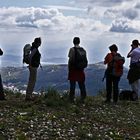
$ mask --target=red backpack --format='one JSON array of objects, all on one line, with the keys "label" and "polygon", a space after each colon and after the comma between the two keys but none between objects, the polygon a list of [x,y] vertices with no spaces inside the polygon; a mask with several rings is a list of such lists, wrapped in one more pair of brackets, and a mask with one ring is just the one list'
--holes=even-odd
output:
[{"label": "red backpack", "polygon": [[122,76],[123,72],[123,65],[125,61],[125,58],[123,57],[118,53],[114,56],[113,57],[112,61],[108,64],[108,68],[110,72],[110,74],[114,75],[112,76],[117,76],[118,77]]}]

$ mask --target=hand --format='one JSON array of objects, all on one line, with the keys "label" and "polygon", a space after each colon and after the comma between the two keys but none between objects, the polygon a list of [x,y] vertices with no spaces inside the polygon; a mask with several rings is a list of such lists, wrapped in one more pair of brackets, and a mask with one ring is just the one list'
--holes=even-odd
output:
[{"label": "hand", "polygon": [[29,64],[29,65],[26,67],[30,69],[31,68],[33,67]]}]

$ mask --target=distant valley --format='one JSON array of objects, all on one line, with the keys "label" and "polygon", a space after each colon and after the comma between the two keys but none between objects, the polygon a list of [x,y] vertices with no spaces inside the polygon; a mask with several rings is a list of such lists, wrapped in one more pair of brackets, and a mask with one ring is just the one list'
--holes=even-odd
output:
[{"label": "distant valley", "polygon": [[[48,87],[52,87],[58,90],[69,90],[69,82],[67,79],[68,72],[67,69],[67,65],[45,65],[47,66],[43,66],[43,70],[39,68],[36,86],[35,89],[37,91],[44,90],[48,88]],[[102,79],[104,75],[105,67],[103,63],[101,61],[100,63],[92,64],[88,66],[85,71],[86,75],[86,82],[87,94],[90,95],[95,95],[100,91],[105,89],[105,82],[106,81],[102,82]],[[29,74],[28,69],[27,67],[5,67],[1,68],[1,74],[3,79],[3,83],[7,86],[12,86],[16,87],[20,90],[25,90],[26,88]],[[128,70],[125,67],[124,69],[124,73],[121,79],[119,87],[121,88],[119,89],[126,89],[130,88],[130,87],[126,78]],[[77,84],[77,88],[76,93],[79,94],[78,86]]]}]

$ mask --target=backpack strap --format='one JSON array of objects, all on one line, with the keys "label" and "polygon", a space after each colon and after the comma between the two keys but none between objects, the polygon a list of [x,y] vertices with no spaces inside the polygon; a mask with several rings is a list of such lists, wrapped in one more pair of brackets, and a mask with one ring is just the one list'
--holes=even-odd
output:
[{"label": "backpack strap", "polygon": [[72,47],[74,48],[74,66],[76,66],[77,60],[76,62],[77,58],[77,48],[76,47]]},{"label": "backpack strap", "polygon": [[108,66],[106,70],[105,71],[103,79],[105,78],[107,74],[111,74],[113,72],[113,68],[115,61],[115,59],[114,59],[117,54],[113,55],[111,52],[112,58],[112,59],[108,64]]}]

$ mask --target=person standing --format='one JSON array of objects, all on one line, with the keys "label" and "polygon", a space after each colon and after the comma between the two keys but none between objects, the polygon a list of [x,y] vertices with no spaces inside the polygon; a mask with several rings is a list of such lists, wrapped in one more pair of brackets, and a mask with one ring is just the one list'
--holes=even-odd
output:
[{"label": "person standing", "polygon": [[[0,100],[5,100],[4,90],[3,87],[1,75],[0,73]],[[0,47],[0,56],[3,55],[3,52]]]},{"label": "person standing", "polygon": [[29,56],[29,68],[28,66],[29,70],[29,79],[26,91],[26,95],[25,100],[28,101],[32,100],[32,94],[35,86],[37,74],[37,70],[40,65],[40,61],[41,55],[38,49],[41,44],[41,38],[39,37],[40,38],[35,38],[33,44],[32,42],[31,52]]},{"label": "person standing", "polygon": [[107,68],[105,72],[106,80],[106,98],[105,102],[108,103],[112,102],[111,101],[112,95],[112,89],[113,91],[113,102],[116,103],[117,103],[118,99],[119,92],[119,88],[118,87],[120,79],[123,73],[123,65],[125,61],[123,56],[122,58],[121,56],[118,52],[117,54],[118,48],[115,43],[109,47],[110,53],[109,53],[105,56],[104,63],[105,64],[107,64]]},{"label": "person standing", "polygon": [[139,46],[140,44],[138,40],[133,40],[131,45],[131,49],[128,54],[127,57],[128,58],[130,58],[130,69],[129,69],[127,77],[130,85],[131,85],[132,90],[135,92],[137,97],[140,96],[140,50]]},{"label": "person standing", "polygon": [[[68,55],[69,58],[68,63],[68,79],[70,82],[70,89],[69,98],[71,102],[74,102],[75,95],[75,91],[76,83],[77,81],[80,89],[81,97],[81,102],[85,102],[84,101],[86,97],[86,93],[85,80],[85,75],[84,68],[87,67],[87,63],[88,63],[86,55],[86,51],[81,47],[79,46],[80,42],[80,38],[78,37],[74,37],[73,41],[74,47],[70,48]],[[81,53],[81,57],[80,55]]]}]

